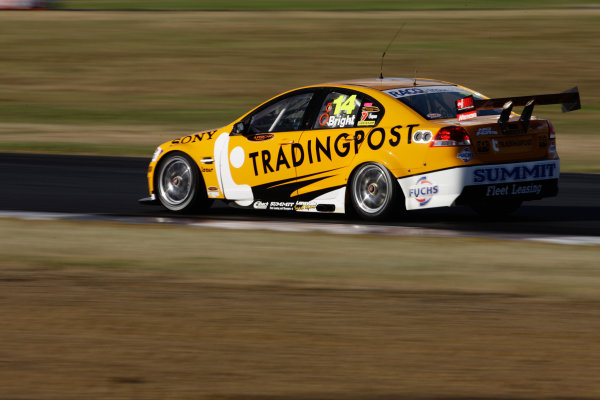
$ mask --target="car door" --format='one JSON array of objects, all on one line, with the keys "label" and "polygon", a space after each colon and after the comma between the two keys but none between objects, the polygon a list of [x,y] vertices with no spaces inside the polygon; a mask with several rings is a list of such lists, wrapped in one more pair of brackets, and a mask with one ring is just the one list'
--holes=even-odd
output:
[{"label": "car door", "polygon": [[345,185],[346,169],[352,162],[355,156],[369,137],[376,144],[384,140],[380,133],[376,132],[370,137],[370,133],[381,119],[383,112],[381,105],[368,96],[360,92],[341,88],[326,88],[325,93],[321,96],[322,102],[318,107],[318,111],[308,130],[304,131],[300,139],[300,146],[304,153],[304,161],[297,166],[298,182],[298,195],[302,198],[307,198],[306,194],[311,194],[315,197],[335,188]]},{"label": "car door", "polygon": [[[305,114],[315,91],[301,91],[281,96],[263,106],[244,119],[242,132],[230,134],[227,146],[228,165],[231,181],[228,185],[223,178],[225,197],[231,200],[276,200],[282,202],[289,200],[295,195],[296,189],[291,182],[295,181],[298,161],[298,152],[296,148],[302,133]],[[223,176],[228,171],[222,171]],[[227,191],[227,185],[232,189]]]}]

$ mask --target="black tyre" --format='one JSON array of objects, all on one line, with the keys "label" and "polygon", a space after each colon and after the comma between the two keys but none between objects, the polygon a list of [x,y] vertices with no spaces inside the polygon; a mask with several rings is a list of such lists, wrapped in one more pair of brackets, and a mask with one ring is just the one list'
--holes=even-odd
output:
[{"label": "black tyre", "polygon": [[172,211],[182,212],[186,212],[210,206],[210,202],[204,189],[204,183],[196,163],[190,157],[183,153],[175,152],[165,156],[161,161],[157,170],[155,181],[156,192],[159,200],[164,207]]},{"label": "black tyre", "polygon": [[358,167],[350,180],[349,191],[350,198],[354,211],[362,218],[368,220],[380,220],[391,217],[395,212],[403,206],[399,204],[400,194],[400,189],[395,179],[389,171],[383,166],[377,163],[367,163]]}]

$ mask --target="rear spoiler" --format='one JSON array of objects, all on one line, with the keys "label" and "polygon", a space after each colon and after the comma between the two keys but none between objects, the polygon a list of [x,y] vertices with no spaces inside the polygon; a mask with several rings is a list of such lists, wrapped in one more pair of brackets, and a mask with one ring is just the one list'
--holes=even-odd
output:
[{"label": "rear spoiler", "polygon": [[563,113],[577,110],[581,108],[580,98],[578,88],[574,87],[562,93],[538,95],[475,100],[472,96],[457,100],[457,117],[460,121],[476,117],[476,109],[491,109],[502,108],[503,110],[498,121],[504,133],[513,107],[525,107],[519,120],[526,132],[535,105],[561,104]]}]

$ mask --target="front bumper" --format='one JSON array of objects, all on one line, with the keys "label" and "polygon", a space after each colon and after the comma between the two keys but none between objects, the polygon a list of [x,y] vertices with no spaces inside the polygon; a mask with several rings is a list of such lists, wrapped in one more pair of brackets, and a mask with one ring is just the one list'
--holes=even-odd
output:
[{"label": "front bumper", "polygon": [[404,193],[406,210],[410,210],[441,207],[447,207],[457,204],[468,204],[483,199],[512,199],[531,200],[554,196],[558,193],[559,159],[538,161],[496,164],[486,164],[453,168],[397,179]]}]

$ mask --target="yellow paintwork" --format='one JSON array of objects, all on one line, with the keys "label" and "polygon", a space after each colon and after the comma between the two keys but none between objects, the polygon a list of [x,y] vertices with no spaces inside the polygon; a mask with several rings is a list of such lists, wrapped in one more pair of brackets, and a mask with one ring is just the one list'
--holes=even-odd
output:
[{"label": "yellow paintwork", "polygon": [[[512,151],[480,153],[474,150],[488,137],[476,135],[480,128],[496,126],[497,116],[482,117],[458,123],[456,119],[427,120],[397,100],[375,88],[359,86],[353,83],[339,83],[305,87],[338,87],[361,92],[377,100],[386,111],[377,126],[273,133],[273,138],[263,141],[251,141],[241,135],[230,135],[228,154],[236,147],[244,148],[244,164],[238,168],[230,164],[231,174],[236,184],[254,187],[284,180],[306,181],[306,185],[301,186],[291,196],[346,185],[353,170],[365,162],[376,162],[382,164],[397,178],[465,165],[456,155],[467,146],[447,147],[430,147],[430,143],[408,143],[408,137],[417,130],[429,130],[434,137],[443,126],[462,125],[471,137],[471,148],[475,155],[468,165],[557,158],[556,153],[549,152],[548,147],[538,146],[538,141],[547,140],[548,130],[546,121],[533,118],[527,135],[517,136],[510,138],[532,144],[526,154],[517,147]],[[216,130],[202,132],[183,137],[160,145],[163,151],[150,165],[148,175],[149,192],[154,193],[154,170],[163,157],[173,151],[183,152],[190,156],[198,165],[207,188],[212,187],[208,197],[223,199],[224,195],[217,176],[215,164],[203,163],[203,159],[216,159],[214,152],[215,141],[220,135],[231,132],[235,124],[260,107],[260,105],[232,123]],[[329,154],[316,149],[317,138],[323,147],[329,140]],[[266,167],[261,157],[265,149],[270,155],[269,165],[273,171]],[[394,86],[394,82],[388,82],[386,89]],[[304,159],[299,163],[301,147]],[[426,80],[418,80],[424,86],[428,85]],[[517,120],[515,113],[510,121]],[[299,165],[294,166],[294,157]],[[254,159],[249,157],[255,153]],[[323,177],[327,179],[315,180]]]}]

